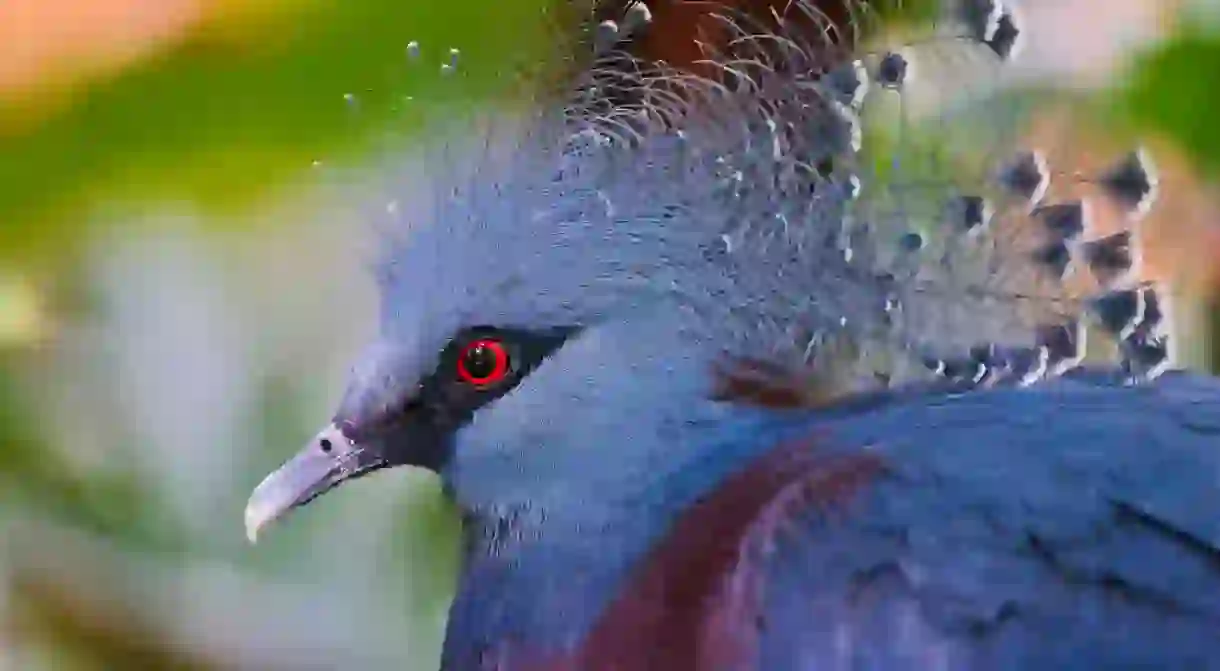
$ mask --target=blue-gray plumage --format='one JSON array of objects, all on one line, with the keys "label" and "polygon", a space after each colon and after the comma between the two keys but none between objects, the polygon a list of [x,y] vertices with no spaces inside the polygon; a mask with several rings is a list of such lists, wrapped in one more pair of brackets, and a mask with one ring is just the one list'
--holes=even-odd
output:
[{"label": "blue-gray plumage", "polygon": [[[343,482],[388,466],[432,468],[465,514],[466,559],[445,642],[444,669],[1067,669],[1220,667],[1220,452],[1208,438],[1220,429],[1220,384],[1199,376],[1169,372],[1168,305],[1151,285],[1122,285],[1132,254],[1091,240],[1081,207],[1044,201],[1052,173],[1037,151],[1022,151],[993,170],[994,184],[981,191],[957,188],[900,141],[885,175],[862,152],[861,111],[875,95],[902,98],[947,50],[965,51],[990,78],[1019,50],[1020,18],[998,0],[955,2],[936,39],[871,55],[826,32],[813,0],[794,0],[770,23],[724,11],[724,35],[693,73],[632,59],[610,47],[647,28],[646,8],[588,30],[598,55],[560,109],[545,105],[525,123],[446,145],[444,162],[429,167],[437,186],[387,242],[380,266],[381,334],[358,364],[331,426],[256,489],[246,513],[249,533]],[[1148,209],[1156,182],[1139,152],[1094,182],[1132,211]],[[1118,341],[1118,359],[1089,372],[1080,368],[1088,322]],[[1136,308],[1095,297],[1064,277],[1110,266],[1100,292],[1138,297]],[[865,6],[844,0],[858,18]]]}]

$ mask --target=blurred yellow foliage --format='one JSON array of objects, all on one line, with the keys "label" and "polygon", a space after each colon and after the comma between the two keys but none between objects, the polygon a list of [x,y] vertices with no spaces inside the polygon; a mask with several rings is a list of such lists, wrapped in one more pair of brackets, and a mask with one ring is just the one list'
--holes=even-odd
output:
[{"label": "blurred yellow foliage", "polygon": [[0,133],[17,131],[70,103],[72,91],[85,82],[121,72],[125,67],[184,41],[200,31],[217,37],[263,25],[267,19],[281,18],[310,4],[313,0],[14,0],[0,4],[0,103]]},{"label": "blurred yellow foliage", "polygon": [[50,328],[36,288],[25,276],[19,275],[6,276],[0,275],[0,348],[22,345],[41,340],[47,336]]}]

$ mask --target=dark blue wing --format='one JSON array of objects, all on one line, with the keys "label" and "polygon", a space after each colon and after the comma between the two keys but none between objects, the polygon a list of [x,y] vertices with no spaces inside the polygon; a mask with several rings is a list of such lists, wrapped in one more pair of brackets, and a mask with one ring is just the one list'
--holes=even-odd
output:
[{"label": "dark blue wing", "polygon": [[1176,372],[1141,386],[1125,386],[1114,376],[1082,372],[1032,388],[974,392],[957,397],[922,397],[832,421],[827,439],[840,450],[869,450],[881,455],[889,471],[845,506],[788,506],[784,524],[767,524],[756,537],[761,595],[759,617],[738,620],[758,626],[761,669],[1220,669],[1220,440],[1220,381]]}]

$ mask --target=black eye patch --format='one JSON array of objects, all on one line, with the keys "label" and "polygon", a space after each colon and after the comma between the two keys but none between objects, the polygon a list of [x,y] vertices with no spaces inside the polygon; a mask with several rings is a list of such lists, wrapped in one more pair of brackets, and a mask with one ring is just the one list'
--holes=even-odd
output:
[{"label": "black eye patch", "polygon": [[426,409],[435,424],[448,430],[454,430],[469,421],[475,411],[507,393],[579,330],[575,327],[563,327],[540,330],[480,326],[462,330],[454,336],[440,354],[436,369],[422,381],[418,389],[418,402]]}]

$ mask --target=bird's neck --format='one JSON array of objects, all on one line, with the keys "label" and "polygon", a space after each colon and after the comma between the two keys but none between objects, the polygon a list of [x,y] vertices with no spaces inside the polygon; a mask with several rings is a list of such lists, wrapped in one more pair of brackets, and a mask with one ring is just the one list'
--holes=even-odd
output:
[{"label": "bird's neck", "polygon": [[[666,452],[667,457],[652,465],[638,486],[618,500],[599,499],[596,506],[573,500],[569,505],[520,505],[471,511],[464,522],[465,560],[458,596],[451,611],[449,640],[464,639],[466,655],[472,641],[488,655],[515,655],[519,663],[522,651],[561,651],[573,648],[597,625],[597,619],[645,564],[660,541],[695,503],[704,499],[725,482],[802,424],[759,414],[707,425],[706,436],[720,436],[715,442],[696,438]],[[445,668],[467,668],[464,662],[448,658]],[[501,659],[499,669],[519,668]]]}]

